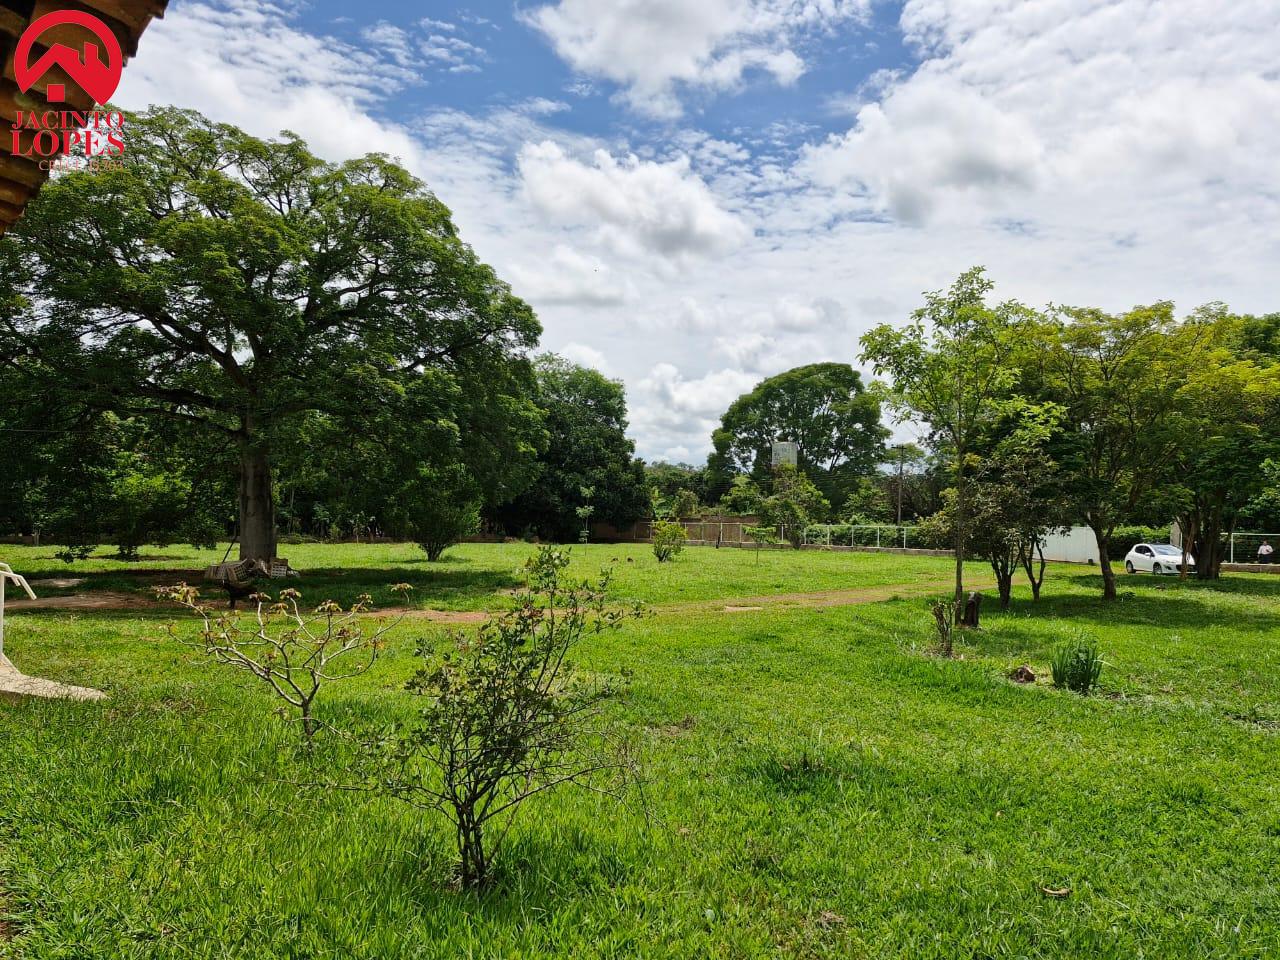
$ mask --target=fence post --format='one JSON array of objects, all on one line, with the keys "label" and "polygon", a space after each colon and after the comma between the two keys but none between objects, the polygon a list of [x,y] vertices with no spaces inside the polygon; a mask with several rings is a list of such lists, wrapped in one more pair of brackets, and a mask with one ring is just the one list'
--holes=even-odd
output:
[{"label": "fence post", "polygon": [[1234,552],[1235,544],[1235,534],[1232,532],[1229,539],[1230,561],[1233,565],[1235,562],[1235,556]]},{"label": "fence post", "polygon": [[881,534],[880,527],[876,525],[875,529],[876,533],[876,546],[879,550],[881,546]]}]

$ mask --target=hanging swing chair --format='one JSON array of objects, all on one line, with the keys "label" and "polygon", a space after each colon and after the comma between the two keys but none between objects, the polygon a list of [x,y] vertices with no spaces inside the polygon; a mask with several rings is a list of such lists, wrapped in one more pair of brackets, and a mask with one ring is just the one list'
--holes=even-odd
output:
[{"label": "hanging swing chair", "polygon": [[237,540],[233,539],[229,545],[221,563],[211,565],[204,571],[204,581],[216,584],[227,592],[231,611],[235,610],[238,601],[245,599],[256,592],[258,580],[300,576],[290,567],[287,558],[274,558],[270,561],[259,559],[247,559],[231,562],[227,559]]}]

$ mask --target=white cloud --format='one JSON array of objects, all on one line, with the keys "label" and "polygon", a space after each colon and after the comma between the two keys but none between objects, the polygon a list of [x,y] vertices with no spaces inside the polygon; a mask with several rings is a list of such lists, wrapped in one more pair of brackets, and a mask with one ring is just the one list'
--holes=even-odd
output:
[{"label": "white cloud", "polygon": [[633,429],[644,438],[647,454],[658,459],[677,460],[687,458],[689,449],[704,449],[711,432],[718,424],[720,416],[735,399],[752,388],[758,379],[755,375],[733,369],[716,370],[694,379],[687,379],[673,363],[663,362],[654,366],[646,377],[640,381],[634,394],[631,416]]},{"label": "white cloud", "polygon": [[395,61],[333,39],[300,31],[284,20],[278,7],[260,0],[240,0],[233,6],[197,3],[177,5],[146,31],[140,55],[128,65],[117,99],[133,106],[172,103],[192,108],[260,134],[273,135],[286,128],[304,135],[315,150],[332,159],[346,159],[376,150],[407,158],[417,150],[412,138],[403,128],[373,118],[370,108],[418,78]]},{"label": "white cloud", "polygon": [[902,14],[903,29],[928,57],[910,76],[890,76],[879,99],[861,106],[853,129],[809,150],[802,168],[815,184],[870,197],[876,208],[909,225],[947,217],[962,221],[1020,210],[1038,217],[1071,220],[1109,210],[1140,221],[1172,203],[1181,210],[1211,183],[1229,177],[1245,192],[1265,187],[1274,177],[1269,159],[1280,146],[1278,128],[1257,118],[1276,115],[1280,92],[1273,66],[1280,21],[1280,5],[1259,0],[1231,4],[1230,14],[1211,0],[1188,0],[1175,4],[1130,0],[1020,3],[1015,0],[909,0]]},{"label": "white cloud", "polygon": [[564,358],[580,365],[592,368],[608,376],[612,375],[612,365],[606,355],[601,351],[586,344],[571,342],[557,351]]},{"label": "white cloud", "polygon": [[438,62],[451,72],[476,72],[480,70],[479,62],[486,58],[486,52],[482,48],[451,34],[432,33],[419,43],[418,48],[420,55],[430,61]]},{"label": "white cloud", "polygon": [[[846,133],[796,155],[789,145],[805,134],[797,119],[777,114],[739,133],[598,123],[596,135],[560,100],[518,99],[472,112],[445,107],[407,116],[402,92],[420,79],[397,59],[394,34],[360,48],[302,30],[292,12],[252,0],[221,4],[188,0],[150,27],[119,93],[126,108],[171,101],[266,136],[293,128],[322,155],[337,160],[377,149],[399,157],[452,207],[462,236],[538,310],[546,345],[625,380],[639,455],[699,461],[724,408],[763,377],[795,365],[826,360],[856,362],[858,335],[876,323],[905,321],[925,290],[938,289],[974,263],[988,266],[1002,296],[1119,308],[1168,297],[1186,309],[1215,298],[1249,311],[1276,310],[1274,267],[1280,260],[1280,126],[1270,121],[1280,110],[1274,50],[1280,43],[1280,7],[1270,0],[1238,0],[1228,11],[1209,0],[1043,0],[908,0],[902,18],[922,61],[858,87],[857,119]],[[629,36],[597,37],[583,47],[619,61],[616,76],[602,67],[573,67],[583,74],[677,98],[704,92],[738,74],[734,54],[750,49],[812,57],[803,32],[836,21],[826,0],[706,0],[730,18],[692,30],[704,53],[643,68],[644,51],[665,41],[653,25],[667,4],[643,3]],[[604,0],[592,5],[555,4],[606,33],[626,3]],[[415,41],[454,30],[404,27]]]},{"label": "white cloud", "polygon": [[723,208],[706,184],[692,172],[687,157],[665,162],[644,161],[630,155],[620,161],[604,150],[596,150],[589,164],[569,156],[557,142],[547,141],[525,145],[519,153],[519,168],[525,191],[531,203],[554,222],[594,228],[601,242],[618,252],[633,256],[653,254],[671,261],[727,253],[746,240],[750,232],[740,219]]},{"label": "white cloud", "polygon": [[524,19],[549,39],[556,51],[574,70],[621,84],[626,102],[640,111],[657,116],[676,117],[682,112],[679,96],[682,87],[720,91],[736,88],[750,70],[760,70],[784,86],[796,82],[806,65],[794,48],[797,33],[865,16],[870,0],[605,0],[561,0],[525,12]]},{"label": "white cloud", "polygon": [[543,304],[569,304],[589,306],[615,306],[632,301],[638,296],[634,283],[628,279],[617,276],[610,266],[596,257],[582,253],[564,244],[558,244],[547,258],[515,264],[511,270],[511,279],[516,291],[522,296]]}]

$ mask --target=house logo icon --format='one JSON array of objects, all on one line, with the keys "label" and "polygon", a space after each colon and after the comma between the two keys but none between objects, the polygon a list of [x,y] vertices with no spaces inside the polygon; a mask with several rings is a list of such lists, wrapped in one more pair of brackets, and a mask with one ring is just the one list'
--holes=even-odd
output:
[{"label": "house logo icon", "polygon": [[[99,19],[90,14],[73,10],[60,10],[43,16],[33,22],[21,36],[14,55],[15,78],[21,91],[26,93],[51,70],[58,69],[99,104],[106,104],[119,86],[124,64],[124,60],[120,44],[114,33]],[[32,47],[41,36],[54,28],[67,26],[78,27],[91,33],[98,43],[84,39],[79,50],[57,39],[48,45],[46,51],[35,63],[31,62]],[[66,88],[64,82],[48,82],[44,93],[51,103],[66,102]]]}]

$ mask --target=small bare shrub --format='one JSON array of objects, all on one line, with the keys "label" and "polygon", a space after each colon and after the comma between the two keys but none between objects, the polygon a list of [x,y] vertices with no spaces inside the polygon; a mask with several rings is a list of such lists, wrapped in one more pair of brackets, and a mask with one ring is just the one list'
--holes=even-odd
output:
[{"label": "small bare shrub", "polygon": [[755,545],[755,558],[758,565],[761,547],[767,545],[773,546],[781,543],[775,528],[767,526],[751,526],[745,528],[743,532]]},{"label": "small bare shrub", "polygon": [[422,809],[442,811],[454,824],[461,886],[478,887],[490,881],[495,860],[518,811],[527,799],[568,783],[616,795],[631,767],[623,745],[603,722],[603,706],[619,689],[611,681],[587,679],[567,659],[584,635],[617,628],[628,618],[642,616],[640,608],[612,609],[605,606],[608,573],[595,583],[568,584],[561,578],[570,558],[566,550],[544,545],[528,562],[529,582],[512,612],[492,617],[473,636],[457,632],[442,652],[424,646],[419,652],[428,662],[411,680],[407,688],[425,701],[416,724],[392,735],[380,784],[389,794]]},{"label": "small bare shrub", "polygon": [[[184,641],[199,646],[216,662],[244,670],[266,684],[276,696],[297,712],[304,746],[310,751],[319,726],[314,714],[315,704],[325,684],[362,675],[373,666],[382,648],[384,635],[398,623],[382,621],[369,633],[359,620],[370,611],[371,597],[362,594],[348,610],[328,599],[308,613],[300,607],[301,593],[293,589],[283,590],[276,601],[264,593],[251,595],[257,609],[248,617],[230,612],[214,613],[200,601],[198,590],[184,583],[174,587],[156,587],[157,597],[173,601],[196,615],[203,622],[199,641]],[[399,583],[390,589],[406,597],[412,586]],[[177,625],[169,624],[170,635],[178,636]]]}]

